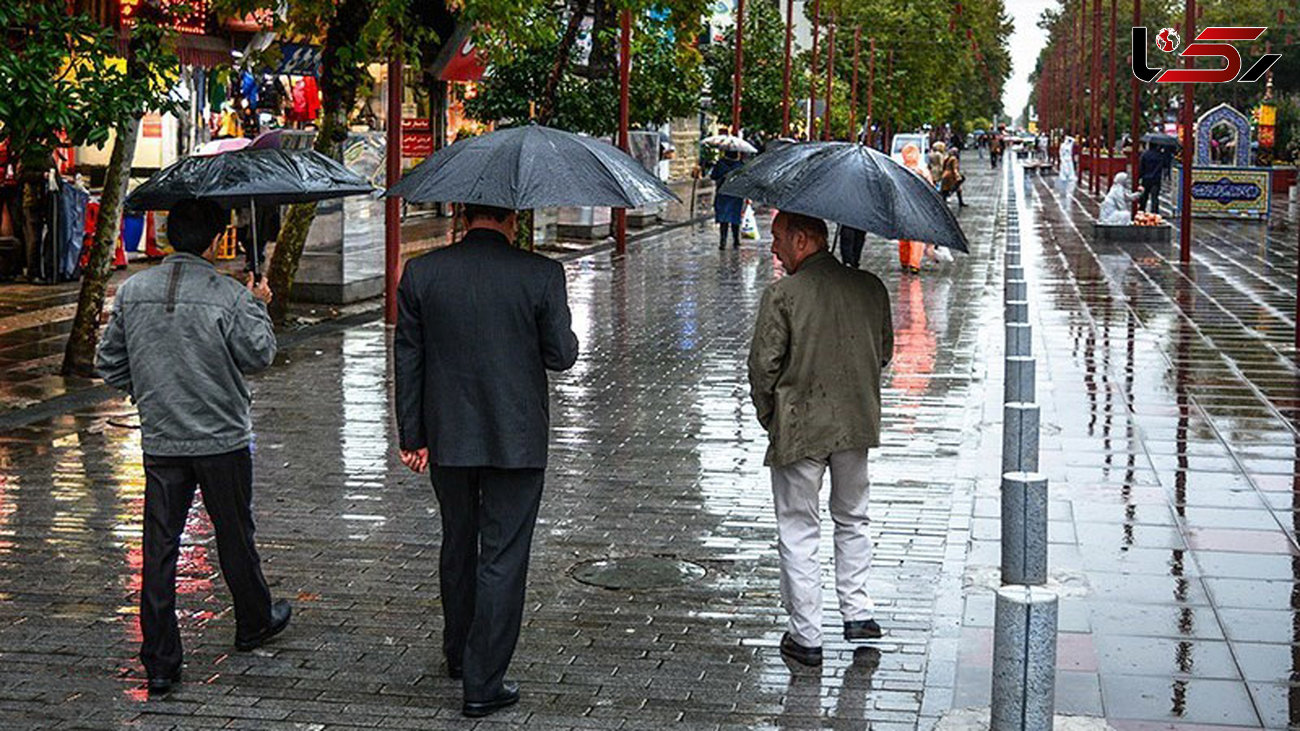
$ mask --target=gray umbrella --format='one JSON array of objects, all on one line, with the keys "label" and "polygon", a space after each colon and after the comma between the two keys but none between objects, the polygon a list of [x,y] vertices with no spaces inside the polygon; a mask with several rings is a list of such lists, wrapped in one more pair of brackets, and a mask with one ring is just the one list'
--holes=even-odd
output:
[{"label": "gray umbrella", "polygon": [[931,184],[878,151],[855,143],[839,142],[789,144],[758,156],[726,180],[719,193],[754,200],[781,210],[818,217],[890,238],[910,239],[949,247],[964,252],[968,250],[966,238],[953,214]]},{"label": "gray umbrella", "polygon": [[1180,144],[1177,137],[1171,135],[1155,133],[1149,133],[1142,136],[1142,141],[1151,143],[1158,146],[1163,146],[1176,147]]},{"label": "gray umbrella", "polygon": [[516,210],[563,206],[585,206],[634,208],[651,203],[677,199],[670,189],[635,160],[606,141],[532,124],[465,139],[433,154],[385,193],[389,196],[399,196],[411,202],[453,202],[478,204]]},{"label": "gray umbrella", "polygon": [[248,205],[252,210],[254,271],[261,270],[257,259],[256,206],[311,202],[374,192],[375,188],[341,163],[313,150],[254,149],[250,148],[213,155],[184,158],[156,173],[127,197],[126,206],[129,210],[166,210],[182,200],[204,199],[228,208]]}]

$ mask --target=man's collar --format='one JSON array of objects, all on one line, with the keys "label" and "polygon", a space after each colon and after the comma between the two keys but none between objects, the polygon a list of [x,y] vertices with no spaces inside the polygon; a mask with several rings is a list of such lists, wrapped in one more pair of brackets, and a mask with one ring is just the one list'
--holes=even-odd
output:
[{"label": "man's collar", "polygon": [[171,262],[186,264],[200,264],[215,268],[215,265],[210,261],[202,257],[190,253],[177,251],[169,255],[165,258],[164,263]]},{"label": "man's collar", "polygon": [[796,273],[801,272],[812,266],[818,266],[824,261],[835,261],[828,248],[823,248],[814,252],[801,261],[796,270]]},{"label": "man's collar", "polygon": [[485,228],[473,228],[466,231],[461,241],[510,244],[510,240],[505,234],[493,229]]}]

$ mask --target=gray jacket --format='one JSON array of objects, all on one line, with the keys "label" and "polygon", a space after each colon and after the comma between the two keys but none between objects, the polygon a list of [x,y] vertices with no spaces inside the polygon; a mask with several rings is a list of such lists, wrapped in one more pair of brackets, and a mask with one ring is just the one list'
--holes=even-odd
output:
[{"label": "gray jacket", "polygon": [[226,453],[246,447],[251,441],[250,393],[242,376],[263,370],[271,364],[276,354],[276,340],[266,307],[238,281],[217,271],[211,263],[192,254],[176,253],[152,269],[133,275],[119,287],[110,320],[96,354],[96,370],[106,382],[130,393],[140,412],[143,452],[155,456],[200,456]]}]

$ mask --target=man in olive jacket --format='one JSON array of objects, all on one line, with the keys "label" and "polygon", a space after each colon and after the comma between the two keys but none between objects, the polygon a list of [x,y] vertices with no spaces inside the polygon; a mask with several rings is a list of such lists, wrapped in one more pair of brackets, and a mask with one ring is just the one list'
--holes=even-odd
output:
[{"label": "man in olive jacket", "polygon": [[751,395],[760,423],[768,432],[770,443],[765,462],[771,469],[778,528],[782,602],[791,617],[780,647],[784,656],[807,665],[819,665],[822,658],[822,592],[817,552],[820,528],[818,496],[826,467],[831,471],[830,510],[834,524],[836,583],[846,640],[861,641],[882,636],[866,586],[872,546],[868,532],[868,450],[879,445],[881,371],[892,359],[893,333],[888,291],[875,275],[843,266],[827,251],[827,229],[823,220],[782,211],[774,221],[772,250],[788,275],[769,286],[762,298],[748,361]]},{"label": "man in olive jacket", "polygon": [[445,623],[443,645],[449,676],[463,679],[465,716],[481,717],[518,702],[518,685],[504,679],[520,632],[532,535],[540,503],[547,460],[549,418],[547,370],[563,371],[575,364],[579,344],[572,330],[562,264],[513,246],[516,212],[472,204],[463,209],[468,231],[461,241],[408,262],[398,289],[398,321],[394,344],[397,412],[402,461],[416,472],[429,468],[440,508],[443,530],[440,560],[440,584]]}]

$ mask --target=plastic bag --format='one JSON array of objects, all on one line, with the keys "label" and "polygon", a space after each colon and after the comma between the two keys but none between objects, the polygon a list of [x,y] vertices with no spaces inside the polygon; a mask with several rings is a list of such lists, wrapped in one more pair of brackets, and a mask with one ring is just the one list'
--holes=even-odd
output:
[{"label": "plastic bag", "polygon": [[955,261],[953,255],[947,247],[937,246],[935,253],[936,258],[939,262],[948,263]]},{"label": "plastic bag", "polygon": [[758,227],[755,214],[753,209],[747,200],[742,216],[741,229],[741,236],[746,239],[759,239],[759,234]]}]

